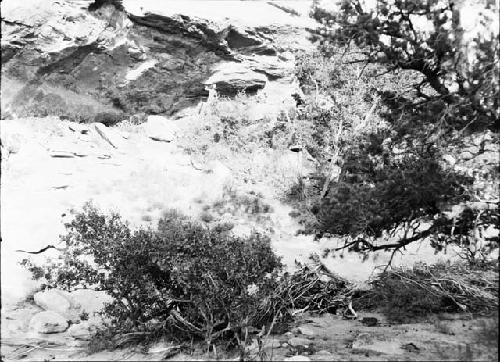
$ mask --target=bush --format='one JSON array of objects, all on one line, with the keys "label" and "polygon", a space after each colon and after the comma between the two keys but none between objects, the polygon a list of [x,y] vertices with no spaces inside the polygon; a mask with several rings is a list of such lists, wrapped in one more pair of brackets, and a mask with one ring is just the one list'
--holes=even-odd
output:
[{"label": "bush", "polygon": [[479,313],[492,311],[498,309],[498,263],[490,265],[486,268],[479,268],[460,263],[440,263],[432,265],[417,264],[412,268],[397,268],[383,272],[371,281],[373,289],[353,302],[355,309],[381,308],[390,321],[405,322],[412,318],[423,317],[432,313],[451,312],[468,312]]},{"label": "bush", "polygon": [[61,237],[67,246],[59,260],[43,267],[31,266],[31,270],[46,278],[46,287],[70,290],[77,287],[90,288],[106,291],[113,298],[113,302],[105,307],[104,314],[109,320],[107,331],[101,331],[100,335],[107,338],[111,335],[153,337],[166,336],[178,340],[204,340],[208,346],[223,339],[230,342],[236,342],[248,327],[260,328],[271,319],[261,309],[266,298],[276,287],[278,273],[281,268],[280,260],[273,252],[268,238],[256,233],[242,239],[223,232],[206,228],[174,212],[167,213],[160,220],[156,229],[145,229],[131,230],[118,214],[105,215],[88,203],[67,226],[67,234]]}]

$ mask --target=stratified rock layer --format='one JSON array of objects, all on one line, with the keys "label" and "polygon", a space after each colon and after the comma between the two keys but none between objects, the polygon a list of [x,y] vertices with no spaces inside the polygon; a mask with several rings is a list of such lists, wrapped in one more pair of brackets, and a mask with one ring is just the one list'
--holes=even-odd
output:
[{"label": "stratified rock layer", "polygon": [[[41,2],[30,0],[20,3],[13,0],[7,0],[2,5],[2,118],[55,115],[78,122],[118,122],[135,114],[154,114],[171,115],[182,109],[196,104],[208,96],[207,80],[216,78],[221,95],[233,96],[242,91],[252,93],[264,87],[268,79],[278,79],[291,74],[293,60],[278,56],[283,50],[283,43],[278,47],[271,41],[281,28],[269,26],[251,27],[219,19],[212,21],[193,16],[166,13],[165,6],[141,12],[131,5],[118,9],[110,3],[99,8],[89,7],[90,1],[64,2],[53,0]],[[237,72],[221,73],[219,66],[228,62],[239,68]]]}]

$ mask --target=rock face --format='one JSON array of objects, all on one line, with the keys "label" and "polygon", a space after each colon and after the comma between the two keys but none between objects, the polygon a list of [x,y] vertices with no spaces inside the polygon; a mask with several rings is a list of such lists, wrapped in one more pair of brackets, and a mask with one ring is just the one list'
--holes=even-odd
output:
[{"label": "rock face", "polygon": [[52,311],[45,311],[39,313],[32,317],[30,321],[30,328],[34,331],[40,333],[46,334],[59,333],[64,332],[68,327],[68,323],[64,317],[57,313]]},{"label": "rock face", "polygon": [[243,91],[248,94],[252,94],[263,88],[266,84],[267,80],[266,76],[251,70],[237,63],[228,63],[220,66],[215,73],[209,79],[205,81],[205,84],[209,86],[215,85],[217,94],[225,96],[233,96]]},{"label": "rock face", "polygon": [[[146,1],[123,1],[123,7],[117,8],[108,3],[100,7],[90,5],[91,1],[72,2],[27,0],[22,2],[7,0],[2,3],[2,118],[11,117],[56,115],[78,122],[101,122],[104,115],[113,115],[118,122],[130,115],[141,113],[170,115],[207,97],[206,84],[216,84],[222,95],[233,95],[242,90],[252,93],[264,87],[268,77],[274,79],[288,75],[294,61],[280,55],[284,50],[282,41],[277,48],[272,38],[283,33],[280,29],[294,29],[285,22],[275,26],[259,24],[237,24],[219,16],[202,2],[194,2],[184,7],[189,9],[204,6],[208,9],[194,14],[200,16],[207,14],[207,19],[181,13],[172,13],[172,8],[182,6],[176,2],[156,4]],[[266,4],[250,4],[250,8],[265,7],[264,11],[280,11]],[[223,70],[216,67],[222,62],[235,62]]]}]

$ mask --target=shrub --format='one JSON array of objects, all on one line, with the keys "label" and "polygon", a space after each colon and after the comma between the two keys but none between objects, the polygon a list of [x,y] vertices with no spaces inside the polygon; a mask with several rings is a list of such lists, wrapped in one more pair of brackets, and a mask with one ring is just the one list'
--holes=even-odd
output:
[{"label": "shrub", "polygon": [[107,330],[100,332],[99,336],[107,338],[111,335],[155,338],[164,335],[179,340],[204,340],[208,346],[223,339],[230,342],[238,341],[245,329],[252,326],[259,328],[270,319],[261,309],[266,298],[276,286],[278,273],[281,268],[280,260],[273,252],[268,238],[258,234],[253,234],[245,238],[239,238],[222,231],[208,229],[174,212],[168,212],[160,220],[156,229],[146,228],[131,230],[118,214],[105,215],[88,203],[67,226],[67,234],[61,237],[67,246],[59,260],[43,267],[31,266],[32,270],[46,279],[46,287],[56,287],[69,290],[80,287],[106,291],[114,301],[105,307],[104,314],[109,320]]},{"label": "shrub", "polygon": [[492,311],[498,309],[498,264],[493,264],[486,268],[478,268],[460,263],[441,263],[430,265],[420,263],[411,268],[396,268],[383,272],[371,281],[372,287],[371,291],[357,299],[354,304],[354,308],[381,308],[390,321],[405,322],[412,318],[425,316],[432,313],[449,312],[471,312],[476,313]]}]

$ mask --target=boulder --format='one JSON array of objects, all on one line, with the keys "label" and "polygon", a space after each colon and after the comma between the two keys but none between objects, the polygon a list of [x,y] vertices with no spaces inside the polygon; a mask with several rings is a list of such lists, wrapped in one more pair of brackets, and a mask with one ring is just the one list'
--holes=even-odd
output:
[{"label": "boulder", "polygon": [[268,78],[264,75],[256,72],[238,63],[225,63],[218,67],[214,74],[209,79],[204,82],[205,85],[210,86],[215,86],[218,95],[227,96],[234,96],[243,91],[249,94],[255,93],[259,90],[265,87]]},{"label": "boulder", "polygon": [[31,329],[39,333],[47,334],[60,333],[66,331],[68,327],[68,323],[66,319],[58,313],[51,311],[45,311],[35,314],[30,321],[29,325]]},{"label": "boulder", "polygon": [[152,115],[153,116],[148,116],[147,122],[143,124],[143,128],[144,128],[148,137],[155,141],[170,142],[175,139],[176,132],[176,128],[173,124],[173,122],[165,117]]},{"label": "boulder", "polygon": [[71,307],[70,302],[63,294],[63,293],[55,289],[47,290],[35,293],[34,298],[35,303],[42,308],[47,311],[52,311],[63,315],[69,313]]},{"label": "boulder", "polygon": [[100,311],[104,308],[105,304],[111,302],[112,298],[103,291],[97,291],[86,289],[81,289],[68,293],[68,298],[71,302],[72,308],[77,309],[81,313],[87,313],[92,318],[94,314]]},{"label": "boulder", "polygon": [[72,337],[79,340],[90,340],[91,336],[95,332],[97,328],[95,324],[88,321],[84,321],[82,322],[77,324],[73,324],[67,331],[68,334]]}]

